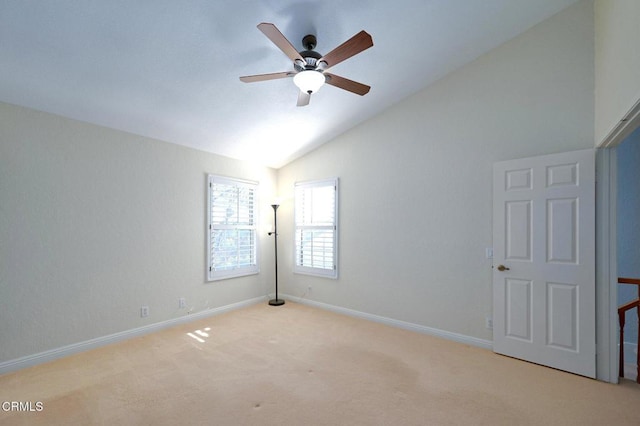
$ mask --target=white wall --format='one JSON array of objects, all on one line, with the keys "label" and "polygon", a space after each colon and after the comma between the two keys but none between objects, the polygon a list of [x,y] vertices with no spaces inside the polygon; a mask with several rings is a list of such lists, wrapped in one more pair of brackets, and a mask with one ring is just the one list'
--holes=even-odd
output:
[{"label": "white wall", "polygon": [[610,132],[618,125],[620,120],[630,111],[636,102],[640,101],[640,42],[640,0],[596,0],[595,5],[595,143],[598,147]]},{"label": "white wall", "polygon": [[[276,185],[276,170],[259,167],[203,152],[5,104],[0,104],[0,362],[186,315],[188,310],[178,310],[178,297],[185,297],[189,308],[196,312],[258,297],[271,290],[273,271],[272,242],[262,237],[261,275],[210,283],[206,282],[205,227],[206,173],[212,173],[260,181],[261,188],[261,224],[271,226],[272,213],[269,203]],[[141,320],[139,311],[142,304],[150,306],[150,317]]]},{"label": "white wall", "polygon": [[[492,246],[492,163],[502,160],[593,147],[594,91],[593,3],[588,0],[576,4],[458,71],[278,171],[278,187],[282,197],[291,197],[294,182],[336,176],[340,178],[340,268],[338,281],[291,274],[293,257],[290,246],[282,244],[282,292],[334,305],[484,339],[492,339],[483,319],[492,313],[491,261],[485,258],[485,247]],[[282,222],[281,241],[293,241],[292,202],[288,199],[279,211]]]}]

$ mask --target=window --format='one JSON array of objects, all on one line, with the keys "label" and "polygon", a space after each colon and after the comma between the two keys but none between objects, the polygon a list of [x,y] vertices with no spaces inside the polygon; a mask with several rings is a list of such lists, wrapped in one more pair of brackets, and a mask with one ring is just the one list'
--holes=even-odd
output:
[{"label": "window", "polygon": [[244,181],[236,179],[208,175],[208,277],[210,281],[258,273],[256,219],[257,221],[257,182]]},{"label": "window", "polygon": [[294,272],[333,278],[337,278],[337,222],[338,178],[325,180],[300,183],[295,183],[295,255]]}]

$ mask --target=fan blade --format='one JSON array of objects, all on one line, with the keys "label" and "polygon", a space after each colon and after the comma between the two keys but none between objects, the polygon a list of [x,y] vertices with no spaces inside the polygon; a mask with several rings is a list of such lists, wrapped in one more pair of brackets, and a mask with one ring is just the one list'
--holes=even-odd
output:
[{"label": "fan blade", "polygon": [[327,73],[323,73],[326,77],[326,83],[334,86],[348,91],[362,96],[366,94],[370,91],[370,86],[359,83],[333,74]]},{"label": "fan blade", "polygon": [[245,76],[240,77],[240,80],[246,83],[256,82],[270,80],[279,79],[293,76],[296,73],[292,72],[279,72],[277,73],[273,73],[257,75]]},{"label": "fan blade", "polygon": [[298,99],[297,104],[298,107],[308,105],[310,100],[310,94],[302,91],[299,91]]},{"label": "fan blade", "polygon": [[345,60],[373,46],[373,41],[371,36],[367,32],[363,30],[318,60],[318,62],[323,61],[327,63],[327,68],[332,67]]},{"label": "fan blade", "polygon": [[300,60],[304,62],[304,60],[297,50],[294,47],[278,29],[274,24],[270,23],[261,23],[256,27],[261,31],[287,56],[293,61]]}]

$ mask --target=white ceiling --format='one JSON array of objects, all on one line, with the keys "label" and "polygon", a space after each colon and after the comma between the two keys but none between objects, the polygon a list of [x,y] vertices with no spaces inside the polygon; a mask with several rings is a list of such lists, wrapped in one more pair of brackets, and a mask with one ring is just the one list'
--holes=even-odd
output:
[{"label": "white ceiling", "polygon": [[[244,160],[278,168],[426,86],[559,11],[577,0],[335,0],[312,1],[280,0],[81,0],[4,0],[0,2],[0,101],[27,107]],[[325,54],[363,29],[372,35],[375,46],[331,69],[332,73],[372,86],[370,93],[362,97],[328,85],[312,96],[310,106],[296,108],[297,90],[290,78],[249,84],[239,82],[239,76],[292,70],[292,62],[255,27],[260,22],[273,22],[295,47],[302,50],[301,39],[307,33],[318,36],[317,52]]]}]

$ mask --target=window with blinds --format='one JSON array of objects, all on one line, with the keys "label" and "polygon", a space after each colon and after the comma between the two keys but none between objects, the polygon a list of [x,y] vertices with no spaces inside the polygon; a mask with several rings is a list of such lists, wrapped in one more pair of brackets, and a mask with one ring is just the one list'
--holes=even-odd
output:
[{"label": "window with blinds", "polygon": [[257,232],[256,228],[257,214],[257,183],[229,178],[209,175],[208,180],[208,277],[210,281],[258,273],[257,250]]},{"label": "window with blinds", "polygon": [[295,255],[294,272],[312,275],[316,275],[333,278],[337,278],[337,263],[338,207],[337,203],[338,197],[338,178],[325,180],[299,183],[295,183]]}]

